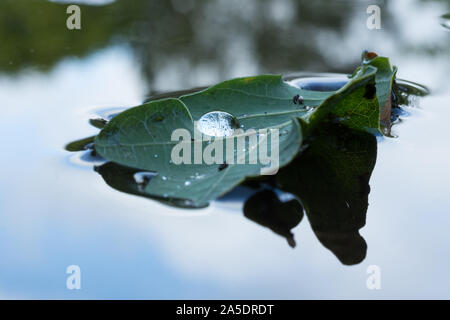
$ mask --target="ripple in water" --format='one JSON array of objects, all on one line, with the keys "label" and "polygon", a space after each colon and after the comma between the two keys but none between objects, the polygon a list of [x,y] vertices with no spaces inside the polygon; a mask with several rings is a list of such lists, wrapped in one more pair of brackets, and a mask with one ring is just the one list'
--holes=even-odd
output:
[{"label": "ripple in water", "polygon": [[291,81],[291,85],[293,85],[301,89],[315,91],[326,92],[339,90],[341,88],[349,82],[349,79],[344,77],[308,77],[296,79]]}]

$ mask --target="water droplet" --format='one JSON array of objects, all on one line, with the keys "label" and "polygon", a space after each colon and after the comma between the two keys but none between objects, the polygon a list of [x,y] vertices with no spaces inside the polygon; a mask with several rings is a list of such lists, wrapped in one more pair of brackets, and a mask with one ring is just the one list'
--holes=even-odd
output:
[{"label": "water droplet", "polygon": [[154,157],[157,158],[158,156],[158,154],[155,154]]},{"label": "water droplet", "polygon": [[205,114],[198,120],[197,127],[199,131],[206,135],[220,137],[229,136],[233,135],[234,131],[239,127],[239,123],[237,119],[232,115],[226,112],[218,111],[214,111]]},{"label": "water droplet", "polygon": [[186,186],[188,186],[192,183],[190,181],[186,181],[184,184]]},{"label": "water droplet", "polygon": [[152,178],[156,176],[158,174],[154,172],[136,172],[133,176],[133,177],[135,181],[138,186],[138,189],[141,191],[145,188]]},{"label": "water droplet", "polygon": [[163,179],[161,180],[165,180],[163,181],[167,180],[167,177],[165,176],[160,177]]}]

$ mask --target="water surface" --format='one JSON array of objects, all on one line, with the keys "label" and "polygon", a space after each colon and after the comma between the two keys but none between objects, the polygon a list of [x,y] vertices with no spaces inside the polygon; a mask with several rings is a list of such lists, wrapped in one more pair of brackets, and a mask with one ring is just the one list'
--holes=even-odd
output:
[{"label": "water surface", "polygon": [[[0,140],[3,150],[0,160],[0,298],[409,298],[450,298],[449,256],[450,226],[448,187],[450,176],[448,139],[450,51],[450,34],[440,18],[450,10],[449,1],[379,1],[382,12],[382,30],[367,30],[366,23],[368,2],[290,1],[134,1],[98,1],[95,6],[83,5],[82,31],[70,31],[65,28],[65,4],[46,1],[7,0],[0,3],[0,37],[2,41],[0,56]],[[244,216],[241,198],[213,202],[207,209],[183,210],[112,189],[93,168],[92,159],[84,159],[63,149],[68,142],[98,133],[87,121],[100,115],[106,118],[127,107],[137,105],[157,93],[200,87],[234,77],[271,73],[288,75],[304,72],[349,73],[358,64],[363,48],[389,57],[399,70],[398,77],[423,84],[430,89],[431,95],[413,100],[393,129],[394,138],[378,138],[376,162],[371,177],[365,226],[359,230],[367,245],[367,252],[360,264],[345,265],[317,239],[308,216],[292,230],[296,245],[293,249],[285,238]],[[82,290],[66,289],[66,267],[73,264],[81,266]],[[382,273],[382,290],[367,290],[367,267],[378,265]]]}]

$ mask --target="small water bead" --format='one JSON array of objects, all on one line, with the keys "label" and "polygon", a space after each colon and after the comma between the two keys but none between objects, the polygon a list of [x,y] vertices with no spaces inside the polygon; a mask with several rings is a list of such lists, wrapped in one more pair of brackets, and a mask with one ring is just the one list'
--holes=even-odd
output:
[{"label": "small water bead", "polygon": [[186,186],[188,186],[192,183],[190,181],[186,181],[184,184]]},{"label": "small water bead", "polygon": [[153,172],[136,172],[133,176],[134,179],[140,190],[143,190],[148,184],[151,180],[151,179],[157,175],[157,173]]},{"label": "small water bead", "polygon": [[296,104],[302,105],[304,101],[304,98],[298,94],[294,96],[293,99],[293,103]]},{"label": "small water bead", "polygon": [[202,133],[211,136],[220,137],[231,136],[240,125],[237,119],[232,115],[226,112],[218,111],[214,111],[205,114],[198,120],[197,125],[198,130]]}]

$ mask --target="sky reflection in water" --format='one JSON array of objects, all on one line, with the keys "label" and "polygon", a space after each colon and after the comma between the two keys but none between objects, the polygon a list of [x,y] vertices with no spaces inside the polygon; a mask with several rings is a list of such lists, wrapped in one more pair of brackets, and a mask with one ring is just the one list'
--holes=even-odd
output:
[{"label": "sky reflection in water", "polygon": [[[200,11],[207,14],[201,22],[192,10],[184,14],[190,31],[182,35],[183,23],[165,32],[141,17],[138,21],[155,32],[136,36],[140,24],[126,25],[126,17],[111,28],[113,35],[125,30],[116,40],[106,41],[82,52],[72,48],[47,61],[29,60],[20,67],[0,62],[0,100],[3,106],[0,121],[0,142],[2,146],[0,197],[0,298],[395,298],[449,298],[450,279],[447,275],[450,219],[447,212],[450,205],[447,183],[450,178],[448,143],[449,60],[449,34],[440,26],[439,17],[450,8],[449,2],[398,1],[386,3],[383,30],[371,32],[365,28],[365,5],[347,7],[347,2],[337,5],[338,9],[313,8],[302,2],[304,12],[316,12],[314,21],[305,19],[301,9],[295,14],[290,13],[291,1],[263,2],[269,28],[265,29],[263,20],[229,0],[202,4]],[[81,166],[63,148],[68,141],[97,133],[96,129],[88,125],[88,119],[100,109],[137,105],[154,92],[206,85],[236,76],[264,73],[293,73],[302,71],[349,72],[358,61],[362,49],[371,49],[389,57],[399,69],[399,77],[427,85],[432,91],[431,95],[420,100],[420,107],[407,109],[410,115],[393,128],[398,138],[385,138],[378,142],[377,160],[370,182],[369,206],[365,226],[360,232],[368,246],[365,260],[354,267],[345,266],[320,244],[306,218],[293,231],[298,246],[292,250],[283,238],[245,218],[242,213],[242,202],[216,202],[206,209],[184,211],[113,190],[88,166]],[[66,266],[78,264],[82,271],[82,291],[70,291],[65,288]],[[367,266],[377,264],[382,269],[382,289],[373,291],[366,289]],[[160,18],[167,23],[180,14],[179,8]],[[259,7],[255,1],[246,1],[245,8]],[[110,10],[122,0],[95,10]],[[229,25],[230,32],[215,32],[225,25]],[[329,14],[329,20],[316,20],[322,14]],[[145,14],[156,15],[158,11],[150,10]]]}]

